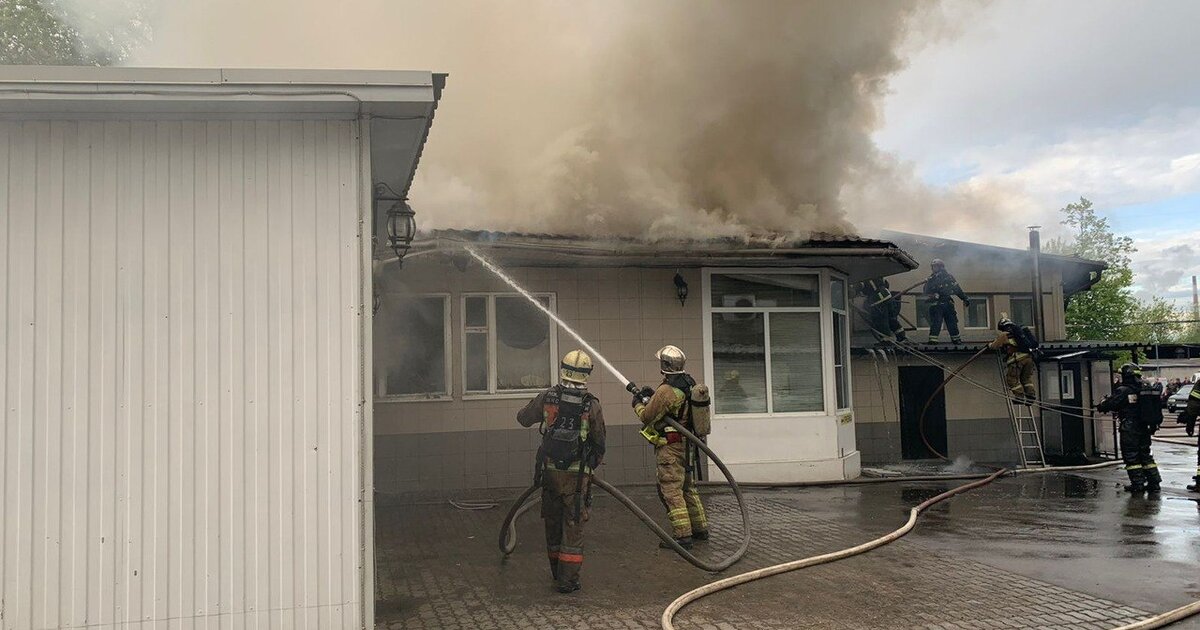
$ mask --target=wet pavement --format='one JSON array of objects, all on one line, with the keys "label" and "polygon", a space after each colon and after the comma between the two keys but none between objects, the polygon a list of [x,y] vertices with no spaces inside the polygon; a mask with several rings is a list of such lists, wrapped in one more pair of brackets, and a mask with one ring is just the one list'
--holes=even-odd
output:
[{"label": "wet pavement", "polygon": [[[676,621],[679,628],[1109,628],[1200,599],[1200,506],[1183,491],[1195,467],[1195,447],[1155,444],[1167,491],[1160,498],[1130,497],[1120,489],[1125,474],[1119,468],[1006,478],[933,507],[909,536],[887,547],[841,562],[773,577],[706,598],[683,610]],[[551,590],[536,510],[521,520],[519,550],[503,563],[495,540],[507,503],[488,511],[460,511],[443,502],[378,507],[379,628],[657,628],[662,608],[678,594],[715,578],[656,548],[656,539],[615,501],[598,495],[589,527],[583,591],[565,597]],[[902,525],[909,507],[958,483],[901,482],[865,486],[749,491],[754,537],[751,553],[728,574],[855,545]],[[734,548],[738,531],[737,507],[727,493],[707,494],[716,540],[697,549],[715,558]],[[653,515],[662,511],[650,488],[627,489]],[[1200,628],[1200,621],[1190,620],[1173,627]]]}]

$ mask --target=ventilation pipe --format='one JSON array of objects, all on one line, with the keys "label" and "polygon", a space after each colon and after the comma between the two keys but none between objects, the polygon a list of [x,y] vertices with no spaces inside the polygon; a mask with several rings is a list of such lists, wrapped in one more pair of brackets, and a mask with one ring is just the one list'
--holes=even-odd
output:
[{"label": "ventilation pipe", "polygon": [[1029,226],[1029,244],[1032,262],[1032,286],[1033,298],[1032,302],[1034,322],[1038,337],[1044,341],[1049,340],[1044,318],[1042,276],[1040,270],[1040,259],[1041,251],[1039,230],[1041,226]]}]

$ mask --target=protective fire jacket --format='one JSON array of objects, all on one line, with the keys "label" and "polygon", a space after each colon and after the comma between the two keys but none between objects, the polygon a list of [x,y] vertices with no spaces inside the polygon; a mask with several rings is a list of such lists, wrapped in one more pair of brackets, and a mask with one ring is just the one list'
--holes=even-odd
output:
[{"label": "protective fire jacket", "polygon": [[1096,407],[1098,411],[1107,413],[1116,412],[1119,419],[1136,421],[1140,420],[1138,401],[1138,395],[1142,388],[1140,380],[1132,383],[1123,383],[1116,388],[1112,394],[1102,400]]},{"label": "protective fire jacket", "polygon": [[[589,408],[583,417],[580,427],[580,438],[587,444],[588,464],[584,468],[584,473],[590,473],[601,464],[606,448],[606,428],[601,405],[598,399],[591,396]],[[544,422],[551,423],[557,412],[547,404],[547,396],[556,389],[563,389],[563,385],[557,385],[533,397],[517,414],[517,420],[523,427],[530,427]],[[567,470],[578,471],[580,462],[575,460]],[[547,465],[553,463],[546,460]]]},{"label": "protective fire jacket", "polygon": [[1194,422],[1200,415],[1200,384],[1196,385],[1192,389],[1189,395],[1185,411],[1184,411],[1180,418],[1186,423],[1190,419]]},{"label": "protective fire jacket", "polygon": [[924,291],[930,299],[939,303],[950,303],[952,296],[958,296],[964,303],[969,302],[969,298],[958,284],[956,279],[947,271],[943,269],[932,274],[925,282]]},{"label": "protective fire jacket", "polygon": [[659,424],[663,422],[663,418],[669,415],[678,422],[686,427],[685,411],[688,400],[688,395],[681,386],[691,387],[695,384],[693,379],[686,374],[666,376],[649,400],[645,404],[639,403],[634,409],[644,426],[652,426],[661,433],[672,433],[677,431],[669,425],[659,430]]}]

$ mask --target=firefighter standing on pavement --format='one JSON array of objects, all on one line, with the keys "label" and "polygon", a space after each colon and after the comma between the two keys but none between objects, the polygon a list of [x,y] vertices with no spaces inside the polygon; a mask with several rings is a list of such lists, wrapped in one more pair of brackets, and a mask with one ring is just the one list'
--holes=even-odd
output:
[{"label": "firefighter standing on pavement", "polygon": [[958,323],[958,318],[952,299],[955,295],[961,300],[965,308],[970,307],[970,299],[963,291],[954,277],[945,268],[944,262],[940,259],[934,259],[931,263],[932,274],[925,282],[924,291],[928,305],[929,333],[929,343],[938,343],[943,322],[950,335],[952,343],[962,344]]},{"label": "firefighter standing on pavement", "polygon": [[1116,412],[1119,422],[1120,451],[1130,482],[1124,489],[1132,493],[1147,491],[1152,494],[1160,493],[1161,477],[1151,451],[1152,435],[1162,422],[1161,401],[1157,392],[1142,381],[1140,366],[1128,362],[1120,367],[1121,383],[1112,394],[1100,402],[1096,408],[1102,412]]},{"label": "firefighter standing on pavement", "polygon": [[668,345],[656,352],[664,382],[655,389],[646,388],[633,396],[634,409],[644,426],[643,434],[654,446],[658,491],[661,500],[668,511],[668,516],[676,542],[686,549],[691,549],[693,541],[709,539],[708,524],[702,502],[693,482],[691,472],[693,464],[686,438],[663,421],[664,417],[669,416],[686,428],[691,428],[691,390],[696,384],[694,379],[684,371],[685,355],[677,346]]},{"label": "firefighter standing on pavement", "polygon": [[[1189,395],[1186,408],[1179,417],[1179,421],[1189,426],[1194,426],[1200,414],[1200,382],[1192,389]],[[1194,492],[1200,492],[1200,442],[1198,442],[1197,455],[1197,468],[1193,484],[1187,486],[1187,490]]]},{"label": "firefighter standing on pavement", "polygon": [[1005,356],[1005,380],[1011,395],[1018,404],[1031,404],[1037,400],[1037,390],[1035,382],[1036,368],[1035,356],[1039,351],[1039,345],[1036,338],[1028,327],[1017,325],[1002,313],[998,328],[1000,332],[996,338],[988,347],[1003,352]]},{"label": "firefighter standing on pavement", "polygon": [[600,401],[587,391],[586,384],[593,367],[591,358],[581,350],[573,350],[565,355],[560,366],[560,383],[535,397],[517,415],[518,422],[526,428],[544,422],[542,445],[538,451],[534,483],[540,478],[542,486],[541,514],[544,521],[551,574],[560,593],[569,593],[580,589],[579,574],[583,559],[583,524],[588,520],[591,476],[601,462],[605,451],[605,426]]},{"label": "firefighter standing on pavement", "polygon": [[902,342],[906,341],[906,334],[899,320],[900,312],[900,293],[891,291],[888,281],[883,278],[877,278],[858,283],[857,292],[865,299],[864,306],[868,311],[870,324],[876,336],[883,339],[893,338],[897,341]]}]

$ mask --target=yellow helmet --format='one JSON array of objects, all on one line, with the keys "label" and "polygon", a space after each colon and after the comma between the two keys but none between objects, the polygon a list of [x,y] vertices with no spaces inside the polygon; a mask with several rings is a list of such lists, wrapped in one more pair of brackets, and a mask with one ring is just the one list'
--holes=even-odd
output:
[{"label": "yellow helmet", "polygon": [[581,350],[572,350],[563,357],[560,367],[560,377],[562,381],[569,382],[581,385],[585,384],[593,369],[593,364],[592,360],[588,354]]}]

